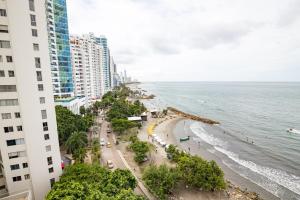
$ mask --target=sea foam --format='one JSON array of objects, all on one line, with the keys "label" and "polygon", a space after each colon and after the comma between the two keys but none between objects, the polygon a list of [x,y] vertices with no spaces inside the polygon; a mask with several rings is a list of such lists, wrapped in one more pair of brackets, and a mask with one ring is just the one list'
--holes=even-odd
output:
[{"label": "sea foam", "polygon": [[[200,123],[196,122],[192,124],[191,123],[190,128],[194,134],[198,136],[203,141],[211,145],[218,151],[224,154],[236,163],[250,170],[263,176],[269,180],[290,190],[300,195],[300,177],[296,176],[292,174],[289,174],[284,171],[263,166],[261,166],[251,161],[244,160],[239,158],[239,155],[228,150],[226,150],[227,143],[217,138],[210,134],[202,127]],[[273,189],[269,188],[268,191],[276,195],[277,195],[274,187]],[[256,181],[252,180],[254,182]]]}]

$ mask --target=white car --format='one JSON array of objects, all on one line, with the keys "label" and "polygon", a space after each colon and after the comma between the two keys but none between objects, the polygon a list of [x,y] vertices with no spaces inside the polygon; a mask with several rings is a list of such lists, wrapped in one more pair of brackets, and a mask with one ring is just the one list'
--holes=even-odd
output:
[{"label": "white car", "polygon": [[101,146],[105,146],[106,143],[105,142],[104,138],[101,138],[100,140],[100,144]]},{"label": "white car", "polygon": [[159,144],[163,147],[167,146],[165,145],[167,144],[163,141]]}]

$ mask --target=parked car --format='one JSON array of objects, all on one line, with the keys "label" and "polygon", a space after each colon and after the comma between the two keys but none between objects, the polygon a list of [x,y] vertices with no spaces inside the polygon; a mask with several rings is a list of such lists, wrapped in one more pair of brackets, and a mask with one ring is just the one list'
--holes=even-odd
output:
[{"label": "parked car", "polygon": [[105,132],[110,133],[111,133],[111,130],[109,129]]},{"label": "parked car", "polygon": [[100,144],[101,146],[105,146],[105,142],[104,138],[101,138],[100,140]]},{"label": "parked car", "polygon": [[113,169],[114,167],[114,165],[112,161],[111,160],[107,160],[107,166],[109,169]]},{"label": "parked car", "polygon": [[107,142],[106,145],[107,148],[110,148],[111,147],[111,143],[109,142]]}]

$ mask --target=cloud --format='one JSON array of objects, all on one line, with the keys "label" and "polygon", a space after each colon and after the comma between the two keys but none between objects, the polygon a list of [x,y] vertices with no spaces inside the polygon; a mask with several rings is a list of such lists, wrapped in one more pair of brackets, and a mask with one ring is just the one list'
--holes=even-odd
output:
[{"label": "cloud", "polygon": [[280,16],[278,22],[278,26],[283,27],[285,27],[291,25],[296,22],[299,21],[300,17],[300,2],[299,0],[295,0],[289,4],[288,5],[284,11]]},{"label": "cloud", "polygon": [[262,80],[278,80],[278,71],[283,71],[281,80],[300,80],[300,76],[291,76],[293,69],[300,64],[300,57],[294,55],[299,52],[300,40],[300,31],[298,27],[300,12],[300,0],[256,0],[246,1],[232,0],[228,1],[212,0],[93,0],[68,0],[69,22],[70,34],[80,34],[93,32],[97,35],[107,35],[111,52],[116,62],[121,69],[126,68],[129,73],[143,81],[164,80]]}]

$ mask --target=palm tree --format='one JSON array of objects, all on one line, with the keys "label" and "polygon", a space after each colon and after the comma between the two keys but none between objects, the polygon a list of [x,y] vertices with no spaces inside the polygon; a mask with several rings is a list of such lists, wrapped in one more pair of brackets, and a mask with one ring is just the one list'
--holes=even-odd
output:
[{"label": "palm tree", "polygon": [[75,131],[77,132],[73,132],[69,138],[67,140],[65,144],[67,149],[67,152],[74,154],[76,150],[78,150],[82,148],[85,148],[88,142],[87,136],[86,133],[82,132]]},{"label": "palm tree", "polygon": [[86,156],[87,150],[84,148],[79,148],[81,149],[76,149],[74,153],[72,154],[73,158],[75,161],[75,163],[84,163],[84,160]]}]

